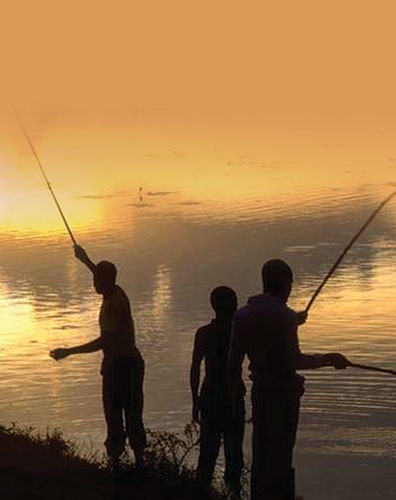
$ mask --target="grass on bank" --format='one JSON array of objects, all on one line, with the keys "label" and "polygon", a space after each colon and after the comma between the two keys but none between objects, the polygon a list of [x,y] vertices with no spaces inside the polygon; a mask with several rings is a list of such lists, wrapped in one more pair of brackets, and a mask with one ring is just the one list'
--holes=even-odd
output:
[{"label": "grass on bank", "polygon": [[[0,425],[0,499],[9,500],[132,500],[226,500],[227,496],[221,487],[221,482],[217,480],[208,494],[195,484],[195,468],[199,442],[199,426],[190,424],[185,427],[183,432],[148,431],[149,442],[145,453],[146,467],[143,472],[135,469],[129,455],[125,454],[122,458],[118,473],[113,473],[105,456],[94,453],[81,455],[76,444],[72,441],[64,438],[58,429],[42,435],[33,428],[7,427]],[[242,478],[244,499],[248,498],[248,471],[245,467]],[[301,496],[295,500],[303,500]]]},{"label": "grass on bank", "polygon": [[[9,427],[0,426],[0,499],[47,500],[113,500],[133,499],[138,500],[202,500],[206,494],[194,483],[194,470],[190,456],[197,450],[199,432],[196,426],[187,425],[183,433],[176,433],[149,431],[149,443],[146,453],[146,468],[143,472],[135,469],[128,455],[123,456],[117,475],[113,474],[105,458],[94,454],[81,456],[75,443],[64,438],[58,429],[41,436],[34,428],[20,429],[15,426]],[[214,488],[210,493],[210,498],[217,500],[226,500],[226,495]]]}]

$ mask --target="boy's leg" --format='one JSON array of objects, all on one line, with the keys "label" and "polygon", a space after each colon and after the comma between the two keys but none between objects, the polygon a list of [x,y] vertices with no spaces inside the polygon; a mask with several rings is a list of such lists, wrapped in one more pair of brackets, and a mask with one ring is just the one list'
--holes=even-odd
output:
[{"label": "boy's leg", "polygon": [[257,500],[264,498],[263,494],[264,489],[262,473],[263,474],[266,449],[263,436],[265,421],[260,422],[262,412],[258,409],[258,400],[252,398],[252,418],[253,422],[252,443],[252,456],[251,479],[250,487],[251,491],[250,500]]},{"label": "boy's leg", "polygon": [[243,444],[245,420],[245,413],[244,400],[242,399],[236,403],[235,407],[232,411],[233,414],[228,415],[228,421],[225,426],[224,437],[225,469],[225,475],[224,477],[226,485],[232,496],[235,499],[240,497],[241,483],[241,476],[244,463],[243,456]]},{"label": "boy's leg", "polygon": [[212,480],[215,466],[220,447],[221,435],[214,421],[213,423],[204,410],[201,413],[200,442],[200,450],[197,471],[197,481],[203,486],[209,486]]},{"label": "boy's leg", "polygon": [[140,356],[132,359],[131,362],[131,370],[130,374],[131,380],[131,397],[130,404],[125,409],[126,423],[127,433],[130,445],[133,451],[134,451],[136,466],[141,467],[144,465],[143,453],[147,443],[146,433],[143,422],[144,392],[143,394],[144,370],[145,370],[144,361]]},{"label": "boy's leg", "polygon": [[244,399],[236,401],[232,409],[230,408],[226,413],[226,417],[224,437],[225,466],[225,483],[236,499],[240,495],[241,481],[241,475],[244,463],[243,458],[243,445],[245,418],[245,412]]},{"label": "boy's leg", "polygon": [[295,398],[289,394],[275,393],[267,394],[256,391],[253,397],[253,456],[251,490],[251,500],[294,500],[295,496],[294,487],[294,471],[292,467],[292,457],[298,421],[299,407],[299,397]]},{"label": "boy's leg", "polygon": [[106,369],[103,373],[102,384],[102,396],[103,406],[107,427],[107,437],[105,443],[104,442],[109,458],[116,464],[125,447],[125,434],[123,426],[122,409],[116,405],[115,396],[115,381],[114,370],[110,369]]}]

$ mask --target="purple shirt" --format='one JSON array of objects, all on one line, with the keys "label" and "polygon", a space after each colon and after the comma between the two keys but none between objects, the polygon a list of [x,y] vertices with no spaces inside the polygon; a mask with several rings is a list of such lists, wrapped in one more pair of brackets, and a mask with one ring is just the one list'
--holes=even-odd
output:
[{"label": "purple shirt", "polygon": [[296,369],[315,368],[322,366],[323,360],[322,355],[309,355],[301,353],[299,346],[297,316],[295,312],[279,299],[271,295],[264,293],[250,298],[246,306],[239,309],[235,315],[229,355],[229,362],[234,375],[240,371],[245,354],[250,362],[251,380],[269,387],[283,388],[302,384],[304,378],[296,374]]}]

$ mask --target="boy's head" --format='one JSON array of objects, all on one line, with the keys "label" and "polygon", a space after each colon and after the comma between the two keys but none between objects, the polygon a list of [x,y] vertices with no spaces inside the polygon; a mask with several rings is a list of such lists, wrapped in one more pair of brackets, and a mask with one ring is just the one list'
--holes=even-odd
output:
[{"label": "boy's head", "polygon": [[237,298],[236,294],[234,290],[226,286],[218,286],[211,292],[210,299],[211,304],[216,314],[216,317],[220,317],[228,319],[232,319],[233,316],[237,308]]},{"label": "boy's head", "polygon": [[277,296],[286,301],[288,298],[291,292],[293,280],[293,274],[289,265],[281,259],[274,259],[266,262],[262,268],[262,277],[264,292]]},{"label": "boy's head", "polygon": [[96,265],[94,275],[94,285],[95,289],[98,294],[103,294],[115,287],[117,272],[116,266],[112,263],[107,261],[101,261]]}]

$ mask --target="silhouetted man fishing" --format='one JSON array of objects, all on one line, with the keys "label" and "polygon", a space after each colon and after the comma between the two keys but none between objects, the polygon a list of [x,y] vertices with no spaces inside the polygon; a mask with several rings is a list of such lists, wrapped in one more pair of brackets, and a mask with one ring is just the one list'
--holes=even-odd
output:
[{"label": "silhouetted man fishing", "polygon": [[[237,306],[237,298],[235,292],[230,288],[221,285],[213,290],[210,297],[211,304],[217,316],[210,323],[198,329],[196,333],[191,367],[190,378],[193,403],[193,420],[200,423],[200,452],[197,473],[197,479],[201,485],[208,487],[212,479],[222,437],[224,441],[225,461],[225,483],[233,499],[240,498],[240,480],[243,464],[243,453],[242,449],[245,417],[244,398],[245,389],[241,379],[239,380],[233,409],[227,381],[227,364],[232,322]],[[205,363],[205,376],[199,393],[200,369],[203,359]]]},{"label": "silhouetted man fishing", "polygon": [[116,267],[111,262],[101,261],[96,265],[91,261],[83,248],[75,245],[75,256],[93,272],[93,283],[97,293],[103,295],[103,300],[99,316],[100,336],[94,340],[85,344],[70,348],[61,348],[51,351],[51,355],[54,359],[59,360],[73,354],[89,353],[102,350],[104,355],[101,368],[103,405],[107,426],[107,436],[105,444],[109,456],[116,467],[119,458],[125,448],[126,435],[135,454],[136,466],[143,467],[143,451],[146,444],[146,435],[142,420],[143,402],[144,361],[135,343],[135,331],[128,298],[124,291],[116,284]]},{"label": "silhouetted man fishing", "polygon": [[232,386],[238,388],[243,360],[246,353],[250,361],[250,369],[252,382],[253,442],[251,488],[251,500],[295,500],[294,471],[292,464],[292,454],[296,436],[299,415],[300,399],[304,391],[304,378],[295,372],[299,369],[310,369],[326,366],[333,366],[338,369],[346,368],[350,363],[343,355],[335,353],[307,355],[300,352],[297,331],[298,327],[306,318],[304,313],[297,313],[287,306],[287,301],[292,290],[293,276],[291,268],[282,260],[270,260],[263,265],[262,272],[264,293],[250,298],[247,305],[238,310],[235,316],[230,349],[229,367]]}]

